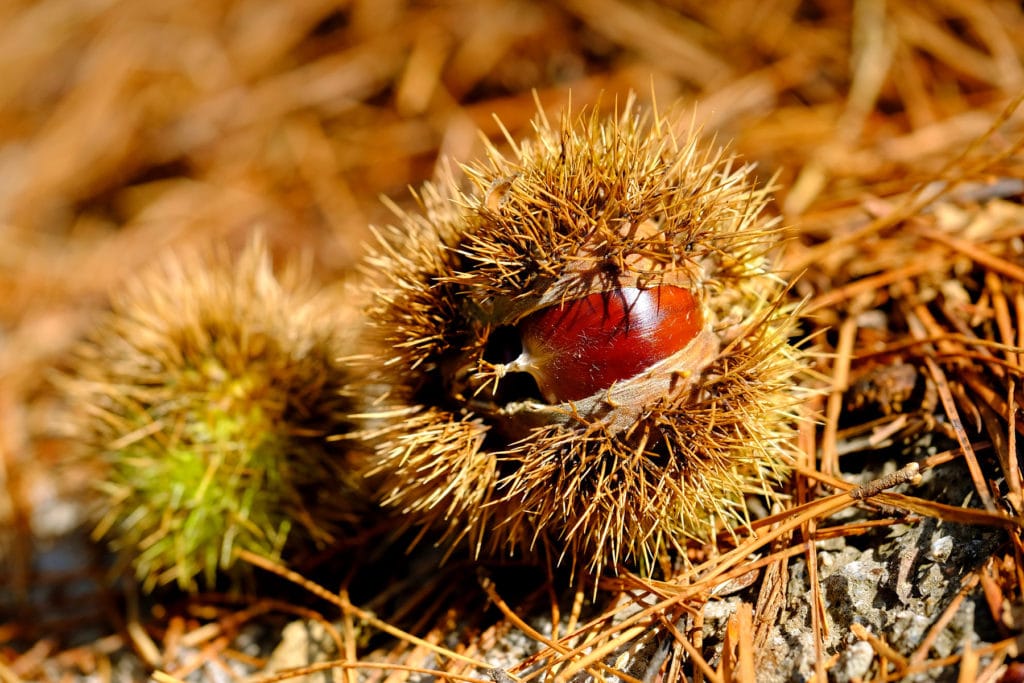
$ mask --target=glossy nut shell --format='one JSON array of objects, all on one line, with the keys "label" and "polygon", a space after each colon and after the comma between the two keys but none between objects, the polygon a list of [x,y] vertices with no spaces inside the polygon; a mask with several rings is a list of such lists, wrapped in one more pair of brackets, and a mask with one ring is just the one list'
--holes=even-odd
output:
[{"label": "glossy nut shell", "polygon": [[683,349],[702,329],[704,322],[698,302],[689,290],[672,285],[648,289],[622,288],[609,292],[597,293],[535,311],[520,320],[517,326],[523,347],[521,355],[508,365],[507,371],[524,371],[533,376],[545,400],[553,404],[580,400],[610,387],[616,382],[630,378]]}]

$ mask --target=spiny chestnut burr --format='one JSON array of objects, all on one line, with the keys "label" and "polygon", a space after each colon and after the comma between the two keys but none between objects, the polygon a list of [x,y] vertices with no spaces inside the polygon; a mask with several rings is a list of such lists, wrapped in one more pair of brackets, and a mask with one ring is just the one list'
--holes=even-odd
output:
[{"label": "spiny chestnut burr", "polygon": [[678,133],[670,120],[643,112],[630,101],[616,118],[565,115],[555,127],[541,114],[535,124],[535,140],[511,144],[507,155],[490,146],[485,161],[465,168],[462,180],[449,177],[418,192],[419,213],[398,211],[399,224],[383,230],[367,266],[375,273],[367,345],[379,351],[367,362],[366,403],[361,414],[374,445],[372,475],[382,503],[400,513],[406,525],[436,533],[450,548],[465,541],[474,553],[537,553],[596,572],[622,562],[649,571],[659,554],[748,522],[747,496],[773,497],[791,456],[800,355],[790,343],[793,315],[783,303],[785,284],[769,267],[768,254],[778,241],[778,227],[762,215],[768,192],[753,185],[749,169],[718,151],[705,150],[693,134]]},{"label": "spiny chestnut burr", "polygon": [[133,282],[115,297],[109,314],[79,350],[71,372],[60,381],[79,414],[73,432],[100,470],[95,536],[106,539],[135,573],[146,591],[171,582],[188,591],[211,585],[224,573],[240,578],[233,551],[238,547],[276,560],[288,549],[321,547],[353,522],[346,487],[357,486],[342,452],[326,438],[344,428],[344,415],[352,409],[343,393],[349,375],[337,359],[344,352],[347,302],[326,289],[315,293],[305,273],[293,263],[275,276],[264,241],[255,239],[235,263],[222,251],[173,257]]}]

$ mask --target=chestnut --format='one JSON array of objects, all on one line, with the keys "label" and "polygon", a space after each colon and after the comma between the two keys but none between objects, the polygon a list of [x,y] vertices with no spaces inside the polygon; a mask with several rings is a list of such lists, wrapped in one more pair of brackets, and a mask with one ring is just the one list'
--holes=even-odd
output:
[{"label": "chestnut", "polygon": [[544,398],[552,404],[582,399],[608,388],[618,381],[630,378],[679,351],[692,341],[703,326],[703,318],[697,301],[691,292],[681,287],[666,285],[652,289],[625,287],[609,292],[595,293],[530,313],[517,324],[522,340],[522,354],[504,367],[506,372],[525,371],[534,377]]},{"label": "chestnut", "polygon": [[533,139],[512,144],[508,155],[490,146],[486,158],[418,192],[419,212],[399,213],[398,224],[380,231],[380,245],[367,266],[379,276],[371,282],[361,414],[373,447],[367,474],[383,507],[394,511],[401,524],[452,549],[464,545],[475,555],[515,553],[599,571],[626,565],[648,573],[667,552],[684,552],[689,539],[704,541],[749,522],[746,501],[753,494],[771,500],[795,449],[795,415],[801,394],[792,377],[803,368],[803,357],[791,343],[793,321],[784,279],[770,265],[779,230],[763,212],[769,193],[751,179],[752,170],[720,151],[709,150],[679,122],[641,110],[630,100],[616,117],[566,115],[556,124],[539,115]]}]

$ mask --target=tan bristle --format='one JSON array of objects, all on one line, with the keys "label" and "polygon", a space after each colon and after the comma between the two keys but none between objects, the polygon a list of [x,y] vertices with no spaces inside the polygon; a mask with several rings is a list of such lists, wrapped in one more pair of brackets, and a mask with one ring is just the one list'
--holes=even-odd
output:
[{"label": "tan bristle", "polygon": [[146,590],[171,582],[188,591],[213,585],[224,570],[234,571],[236,548],[278,559],[291,544],[323,548],[337,529],[347,526],[355,506],[345,486],[357,487],[340,448],[326,438],[345,429],[344,417],[351,405],[343,393],[349,376],[337,359],[345,352],[347,302],[328,291],[315,292],[306,275],[294,266],[275,276],[264,241],[255,239],[236,262],[223,253],[173,257],[127,286],[114,300],[108,317],[79,349],[72,371],[60,381],[79,414],[74,435],[101,471],[96,530],[132,568]]},{"label": "tan bristle", "polygon": [[[548,556],[594,570],[621,563],[647,569],[661,552],[749,522],[745,502],[750,494],[770,498],[787,470],[795,428],[792,415],[799,396],[792,377],[803,365],[791,342],[793,312],[782,303],[785,282],[770,269],[767,254],[779,241],[778,225],[762,216],[768,192],[753,185],[750,170],[719,151],[705,149],[692,132],[678,133],[673,121],[643,112],[630,101],[616,118],[565,115],[556,128],[540,116],[533,140],[516,145],[508,157],[492,147],[485,161],[465,168],[465,180],[449,179],[422,188],[420,214],[400,213],[400,223],[384,231],[368,265],[376,272],[368,345],[380,355],[370,362],[365,424],[374,437],[373,467],[382,504],[401,513],[408,526],[435,529],[446,544],[467,543],[474,553],[536,552],[546,546]],[[644,330],[640,312],[622,293],[671,291],[689,291],[698,305],[687,320],[701,327],[634,373],[618,368]],[[558,357],[565,337],[581,342],[572,359]],[[539,351],[517,347],[525,334],[535,335]],[[658,354],[661,337],[644,339]],[[544,393],[530,385],[539,378],[546,382]],[[623,344],[613,354],[606,339]],[[582,367],[593,379],[577,377]]]}]

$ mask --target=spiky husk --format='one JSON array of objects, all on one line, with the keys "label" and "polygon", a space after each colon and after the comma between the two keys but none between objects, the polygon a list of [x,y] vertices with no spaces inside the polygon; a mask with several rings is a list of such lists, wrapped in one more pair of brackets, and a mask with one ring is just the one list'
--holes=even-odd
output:
[{"label": "spiky husk", "polygon": [[278,559],[289,540],[315,546],[328,542],[336,529],[349,523],[349,497],[338,494],[339,481],[355,485],[340,450],[325,439],[345,427],[342,417],[351,407],[343,392],[349,377],[339,362],[347,301],[313,291],[301,269],[293,264],[276,278],[264,242],[256,238],[235,263],[223,252],[175,257],[130,284],[113,300],[111,314],[79,350],[73,370],[63,381],[73,405],[84,413],[76,425],[77,437],[104,470],[95,536],[107,538],[148,590],[172,582],[189,591],[199,588],[198,576],[211,586],[221,570],[233,570],[235,549],[243,549]]},{"label": "spiky husk", "polygon": [[[400,224],[385,231],[368,265],[380,274],[368,318],[385,360],[375,373],[364,417],[377,440],[374,468],[383,504],[401,512],[409,525],[441,530],[447,544],[466,541],[475,553],[538,551],[596,572],[607,564],[628,563],[647,571],[662,551],[747,523],[746,496],[771,497],[786,468],[794,434],[795,374],[801,367],[800,355],[790,344],[792,312],[781,304],[785,283],[769,270],[766,254],[780,239],[777,226],[761,217],[767,191],[753,187],[749,168],[701,146],[692,131],[679,133],[666,118],[642,114],[630,102],[618,118],[564,116],[557,128],[540,116],[535,140],[513,146],[510,157],[491,147],[484,162],[465,169],[467,184],[448,178],[419,192],[421,214],[400,213]],[[549,406],[536,396],[502,396],[502,383],[509,381],[488,357],[492,334],[540,307],[622,287],[653,288],[663,284],[682,285],[699,292],[707,325],[703,358],[670,359],[628,383],[625,405],[613,405],[612,390],[593,398],[590,412],[582,415],[573,404]]]}]

